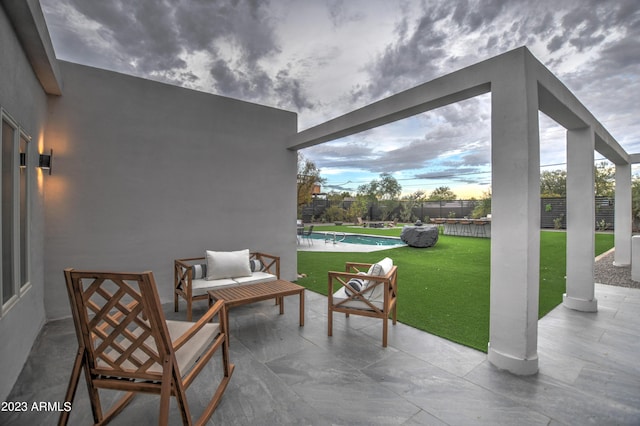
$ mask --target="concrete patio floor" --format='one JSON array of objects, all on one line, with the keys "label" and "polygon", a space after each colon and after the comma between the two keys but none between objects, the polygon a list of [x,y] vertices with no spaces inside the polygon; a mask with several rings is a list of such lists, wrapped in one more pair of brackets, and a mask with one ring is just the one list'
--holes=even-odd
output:
[{"label": "concrete patio floor", "polygon": [[[597,284],[598,313],[581,313],[559,306],[539,322],[539,374],[521,378],[496,369],[486,359],[486,355],[399,323],[389,331],[389,348],[381,348],[381,321],[362,317],[335,315],[333,338],[327,336],[326,297],[307,291],[305,327],[298,327],[297,297],[285,297],[285,314],[281,317],[271,301],[233,309],[231,313],[231,359],[236,369],[226,393],[208,424],[237,425],[537,425],[639,425],[640,418],[640,290]],[[76,345],[72,321],[62,320],[46,324],[36,342],[25,366],[7,401],[48,402],[63,401]],[[158,397],[139,395],[111,424],[117,425],[152,425],[157,423]],[[217,360],[187,392],[192,412],[198,415],[211,391],[210,381],[219,370]],[[59,413],[27,411],[22,413],[0,413],[0,425],[26,425],[55,424]],[[90,424],[91,418],[86,387],[81,381],[71,415],[71,424]],[[174,315],[170,305],[165,305],[168,317],[183,319],[184,311]],[[173,400],[171,425],[181,423]],[[205,303],[199,303],[197,314],[203,312]]]}]

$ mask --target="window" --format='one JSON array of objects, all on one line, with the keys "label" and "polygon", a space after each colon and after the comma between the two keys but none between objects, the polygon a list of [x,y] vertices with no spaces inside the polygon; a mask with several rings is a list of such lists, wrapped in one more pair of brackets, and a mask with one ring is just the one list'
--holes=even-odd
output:
[{"label": "window", "polygon": [[23,289],[30,283],[29,262],[29,240],[28,236],[29,218],[29,152],[29,139],[22,131],[19,138],[19,159],[24,158],[24,163],[20,161],[19,174],[19,223],[20,233],[19,237],[20,251],[20,281],[19,279],[20,288]]},{"label": "window", "polygon": [[2,313],[9,309],[30,286],[29,231],[29,198],[30,177],[29,156],[30,138],[5,112],[1,111],[2,121],[0,161],[1,190],[2,206],[0,210],[0,232],[2,239],[2,262],[0,272],[2,283]]}]

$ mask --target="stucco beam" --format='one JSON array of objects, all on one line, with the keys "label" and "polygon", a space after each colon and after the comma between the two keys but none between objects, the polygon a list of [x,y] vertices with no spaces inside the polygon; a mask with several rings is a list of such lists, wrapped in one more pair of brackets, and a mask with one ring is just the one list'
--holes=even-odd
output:
[{"label": "stucco beam", "polygon": [[40,83],[47,94],[56,95],[62,95],[62,82],[57,60],[42,11],[37,0],[5,0],[0,3],[11,20],[16,34],[31,65]]},{"label": "stucco beam", "polygon": [[406,118],[447,105],[490,92],[490,82],[474,86],[454,93],[444,94],[442,90],[434,86],[417,90],[412,89],[374,103],[301,132],[294,136],[290,144],[289,149],[297,150],[340,138]]},{"label": "stucco beam", "polygon": [[640,163],[640,153],[635,153],[633,154],[629,154],[629,162],[632,164],[636,164]]},{"label": "stucco beam", "polygon": [[539,110],[568,130],[574,130],[591,127],[595,135],[595,150],[615,164],[629,164],[629,156],[608,131],[604,127],[568,89],[563,83],[531,55],[536,66],[531,69],[538,83]]},{"label": "stucco beam", "polygon": [[431,110],[490,92],[492,79],[503,73],[505,68],[512,66],[514,62],[522,61],[522,55],[529,52],[525,47],[521,47],[430,81],[423,84],[394,95],[300,132],[293,136],[288,145],[289,149],[296,150],[305,148],[325,142],[347,136]]},{"label": "stucco beam", "polygon": [[629,164],[631,161],[629,155],[605,129],[598,123],[594,126],[595,140],[595,150],[612,162],[617,165],[622,165]]},{"label": "stucco beam", "polygon": [[557,92],[554,93],[540,82],[538,82],[538,88],[539,110],[559,124],[569,130],[587,127],[587,123],[583,120],[564,102],[556,96]]}]

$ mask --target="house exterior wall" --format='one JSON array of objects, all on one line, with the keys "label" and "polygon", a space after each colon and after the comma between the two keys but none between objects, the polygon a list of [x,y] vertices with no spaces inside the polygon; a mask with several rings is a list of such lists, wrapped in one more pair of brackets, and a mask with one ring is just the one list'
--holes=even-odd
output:
[{"label": "house exterior wall", "polygon": [[[29,191],[30,196],[29,203],[30,212],[29,225],[30,287],[11,308],[4,312],[0,319],[0,400],[5,400],[24,365],[33,343],[45,320],[43,277],[44,263],[43,246],[44,236],[43,229],[44,219],[43,212],[44,190],[40,171],[31,166],[28,171],[31,175]],[[0,6],[0,107],[16,121],[32,139],[28,158],[29,164],[37,164],[38,146],[42,137],[46,120],[46,95],[35,74],[13,29],[13,25],[4,8]]]},{"label": "house exterior wall", "polygon": [[295,217],[296,153],[286,149],[286,140],[297,131],[297,116],[293,113],[112,72],[60,61],[61,74],[65,82],[63,96],[49,98],[49,116],[46,134],[47,146],[54,149],[53,174],[46,177],[47,194],[46,205],[45,293],[47,317],[53,319],[70,315],[62,270],[67,267],[117,271],[154,271],[161,299],[165,302],[173,300],[173,260],[177,258],[204,256],[204,250],[235,250],[247,248],[281,256],[281,276],[292,281],[296,275]]}]

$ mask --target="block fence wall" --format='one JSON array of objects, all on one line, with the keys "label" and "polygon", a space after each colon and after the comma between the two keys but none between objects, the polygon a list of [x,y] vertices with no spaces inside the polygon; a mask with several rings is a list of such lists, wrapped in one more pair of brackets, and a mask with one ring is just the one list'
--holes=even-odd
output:
[{"label": "block fence wall", "polygon": [[[419,203],[412,208],[412,213],[415,218],[420,219],[442,217],[470,217],[475,207],[479,204],[479,200],[457,200],[453,201],[432,201]],[[540,198],[541,220],[540,227],[546,229],[566,229],[566,198]],[[316,221],[321,221],[326,210],[332,206],[340,206],[347,212],[354,201],[350,200],[340,201],[334,201],[318,198],[302,208],[302,219],[304,223],[310,223]],[[606,197],[596,197],[595,203],[596,207],[595,215],[596,219],[594,226],[596,230],[615,230],[615,199]],[[399,217],[408,202],[398,201],[385,218],[384,210],[380,205],[372,204],[367,208],[367,213],[363,219],[374,220],[390,220]]]}]

